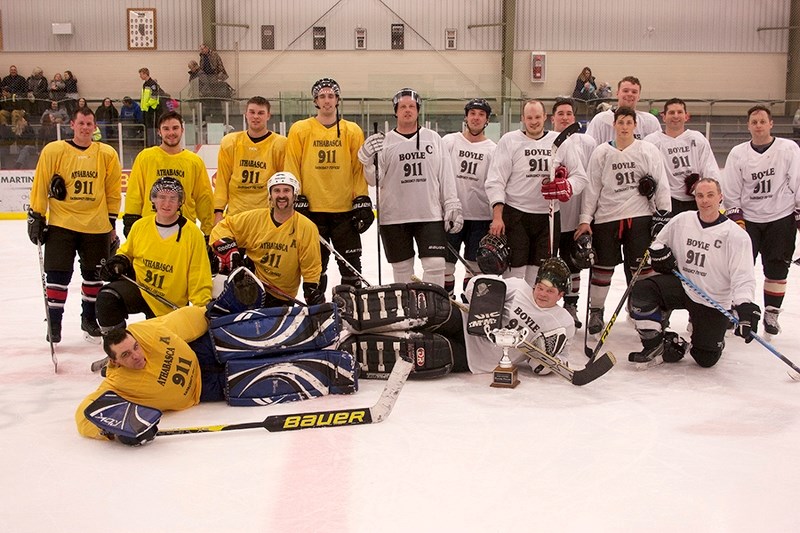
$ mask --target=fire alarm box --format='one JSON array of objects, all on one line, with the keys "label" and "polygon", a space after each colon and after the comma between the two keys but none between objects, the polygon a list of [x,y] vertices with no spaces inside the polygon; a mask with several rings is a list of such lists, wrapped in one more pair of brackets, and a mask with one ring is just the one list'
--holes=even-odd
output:
[{"label": "fire alarm box", "polygon": [[531,82],[546,82],[546,52],[532,52],[531,57]]}]

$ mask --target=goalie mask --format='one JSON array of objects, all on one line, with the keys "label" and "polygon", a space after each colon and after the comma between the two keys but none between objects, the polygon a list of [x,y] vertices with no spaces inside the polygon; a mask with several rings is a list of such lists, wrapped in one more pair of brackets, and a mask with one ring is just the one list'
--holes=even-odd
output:
[{"label": "goalie mask", "polygon": [[571,258],[575,266],[581,269],[589,268],[594,264],[595,258],[595,251],[592,246],[592,236],[588,233],[584,233],[575,241],[575,245],[571,253]]},{"label": "goalie mask", "polygon": [[571,279],[571,275],[568,267],[562,259],[556,257],[552,257],[544,260],[539,268],[535,283],[543,283],[555,287],[559,292],[568,293],[570,289]]},{"label": "goalie mask", "polygon": [[165,191],[177,193],[179,204],[181,207],[184,203],[185,195],[184,188],[179,180],[173,177],[161,177],[156,180],[151,188],[150,197],[151,202],[155,202],[159,192]]},{"label": "goalie mask", "polygon": [[486,234],[480,241],[477,253],[477,262],[481,271],[486,274],[502,275],[509,267],[508,261],[509,253],[509,246],[505,235],[496,236],[491,234]]}]

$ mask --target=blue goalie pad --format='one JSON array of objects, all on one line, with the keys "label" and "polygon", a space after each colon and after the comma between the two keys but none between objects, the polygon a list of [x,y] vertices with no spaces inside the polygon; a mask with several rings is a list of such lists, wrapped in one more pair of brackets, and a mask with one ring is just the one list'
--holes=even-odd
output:
[{"label": "blue goalie pad", "polygon": [[112,391],[107,391],[97,399],[90,403],[84,411],[84,416],[104,433],[125,437],[135,438],[145,433],[159,423],[162,414],[160,410],[136,404],[128,401]]},{"label": "blue goalie pad", "polygon": [[320,350],[294,354],[278,358],[260,359],[230,360],[226,365],[226,397],[230,406],[246,406],[267,405],[301,400],[333,394],[352,394],[358,390],[357,373],[354,357],[347,352],[335,350]]},{"label": "blue goalie pad", "polygon": [[337,341],[341,326],[338,308],[334,303],[324,303],[319,305],[271,308],[264,308],[212,319],[209,326],[209,332],[212,338],[216,357],[219,362],[224,363],[230,360],[270,356],[278,356],[291,353],[322,349]]}]

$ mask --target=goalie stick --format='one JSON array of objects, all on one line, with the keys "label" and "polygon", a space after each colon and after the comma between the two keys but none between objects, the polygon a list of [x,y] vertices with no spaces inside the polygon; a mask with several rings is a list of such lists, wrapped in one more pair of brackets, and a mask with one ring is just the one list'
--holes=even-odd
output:
[{"label": "goalie stick", "polygon": [[542,363],[548,367],[553,371],[574,385],[581,386],[591,382],[604,375],[616,364],[616,360],[612,352],[607,352],[594,360],[590,360],[584,368],[579,370],[573,370],[563,363],[556,357],[549,354],[544,350],[533,344],[527,341],[523,340],[516,348],[527,357],[537,362]]},{"label": "goalie stick", "polygon": [[133,284],[138,287],[142,291],[147,293],[161,303],[168,306],[173,310],[176,310],[180,307],[178,306],[167,299],[154,292],[146,286],[139,283],[135,280],[125,274],[121,274],[120,277],[125,280]]},{"label": "goalie stick", "polygon": [[467,262],[466,260],[453,245],[448,242],[447,241],[446,245],[449,250],[462,264],[467,272],[472,276],[477,276],[477,273],[473,271],[471,266]]},{"label": "goalie stick", "polygon": [[[574,122],[562,131],[554,141],[552,147],[550,175],[549,180],[553,181],[555,172],[555,158],[558,148],[573,134],[579,132],[581,128],[579,122]],[[548,213],[549,219],[549,239],[548,252],[549,256],[553,256],[555,251],[554,234],[554,216],[555,200],[549,200],[549,209]]]},{"label": "goalie stick", "polygon": [[259,428],[263,428],[270,432],[277,432],[297,430],[312,428],[335,427],[380,423],[388,417],[413,367],[413,363],[401,357],[397,359],[386,384],[376,404],[371,407],[274,415],[267,416],[263,421],[247,423],[201,426],[159,430],[156,436],[165,436],[226,431]]},{"label": "goalie stick", "polygon": [[365,287],[372,286],[355,267],[350,263],[326,240],[320,235],[319,239],[322,244],[343,264],[354,274],[361,280]]},{"label": "goalie stick", "polygon": [[45,308],[45,320],[47,328],[47,337],[50,347],[51,360],[54,367],[54,373],[58,373],[58,361],[54,344],[51,337],[51,325],[50,310],[47,296],[46,279],[46,275],[44,267],[44,262],[42,244],[37,241],[38,256],[44,300]]}]

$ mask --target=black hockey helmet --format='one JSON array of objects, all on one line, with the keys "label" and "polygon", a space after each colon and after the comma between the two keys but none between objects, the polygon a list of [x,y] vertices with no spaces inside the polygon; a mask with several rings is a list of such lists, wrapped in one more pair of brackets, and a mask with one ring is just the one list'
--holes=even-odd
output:
[{"label": "black hockey helmet", "polygon": [[595,251],[592,246],[592,236],[588,233],[584,233],[576,239],[575,244],[570,256],[575,266],[581,269],[589,268],[594,264],[595,258]]},{"label": "black hockey helmet", "polygon": [[561,258],[555,257],[551,257],[544,260],[539,268],[535,283],[542,283],[548,284],[565,293],[569,292],[571,283],[571,274],[567,265]]},{"label": "black hockey helmet", "polygon": [[403,88],[398,91],[394,96],[392,100],[394,112],[396,113],[397,111],[399,100],[403,97],[408,96],[413,98],[416,104],[417,110],[418,112],[421,107],[421,99],[418,93],[414,90],[410,88]]},{"label": "black hockey helmet", "polygon": [[486,114],[488,120],[492,113],[492,109],[487,100],[482,98],[476,98],[469,101],[465,106],[465,117],[469,112],[470,110],[475,109],[483,110]]},{"label": "black hockey helmet", "polygon": [[323,78],[318,80],[313,84],[311,89],[312,99],[315,100],[319,94],[320,90],[324,88],[331,88],[337,98],[340,97],[340,88],[338,83],[334,79],[330,78]]},{"label": "black hockey helmet", "polygon": [[477,262],[481,272],[487,274],[502,275],[509,267],[508,261],[510,249],[505,235],[496,236],[491,234],[487,234],[480,240],[477,255]]},{"label": "black hockey helmet", "polygon": [[183,205],[185,197],[184,189],[180,181],[174,177],[167,176],[156,179],[151,189],[150,196],[151,202],[154,202],[159,192],[164,191],[168,191],[175,192],[178,196],[180,205]]}]

